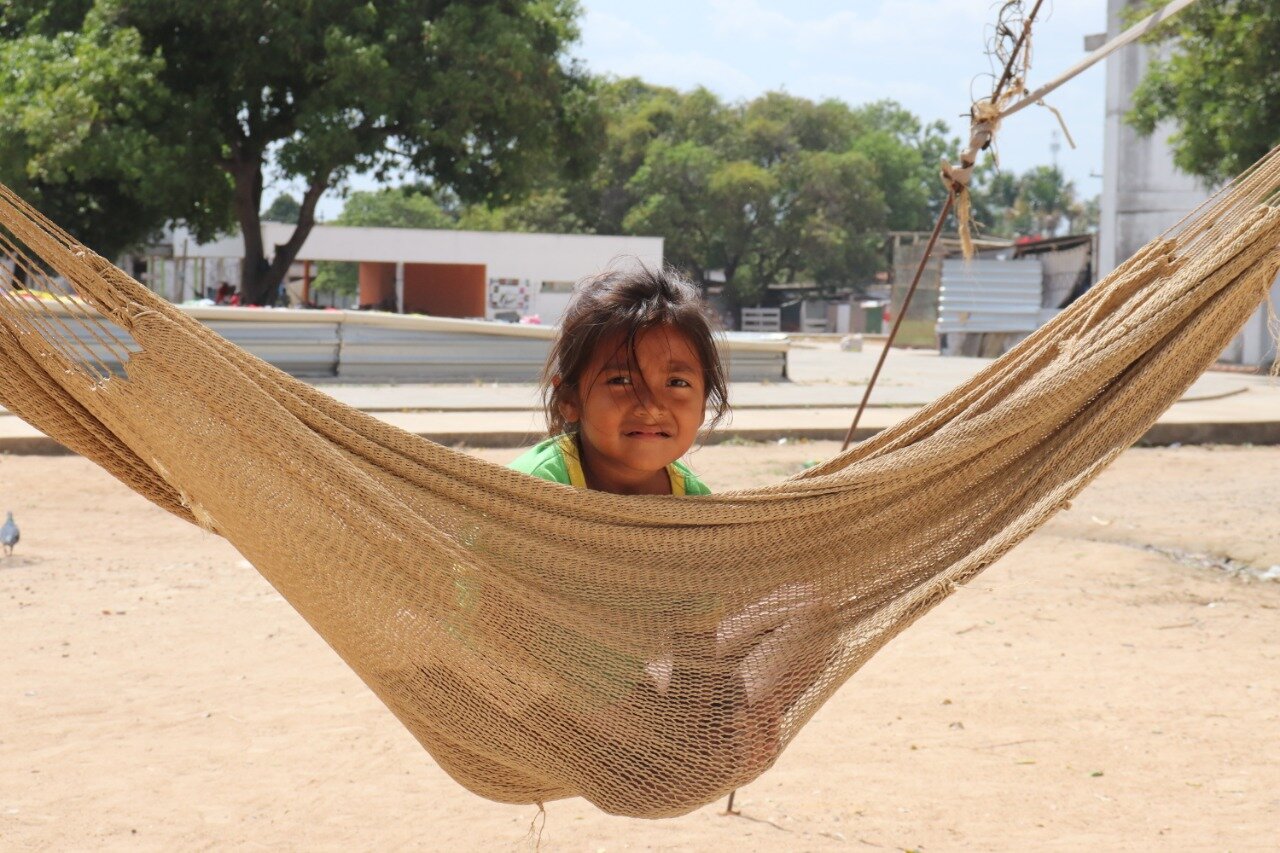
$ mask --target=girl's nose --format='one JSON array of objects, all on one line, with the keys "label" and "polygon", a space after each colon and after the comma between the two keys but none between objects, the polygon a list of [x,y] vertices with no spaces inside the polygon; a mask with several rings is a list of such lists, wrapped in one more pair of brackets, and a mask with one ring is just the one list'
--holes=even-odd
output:
[{"label": "girl's nose", "polygon": [[633,385],[635,392],[634,396],[635,408],[638,413],[643,413],[651,417],[655,417],[663,414],[663,406],[659,396],[651,390],[646,382],[641,381]]}]

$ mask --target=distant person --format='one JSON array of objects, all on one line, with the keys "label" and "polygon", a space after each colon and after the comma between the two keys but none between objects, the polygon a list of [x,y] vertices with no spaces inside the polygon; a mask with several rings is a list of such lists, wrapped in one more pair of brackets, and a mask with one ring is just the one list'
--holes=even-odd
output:
[{"label": "distant person", "polygon": [[219,305],[238,304],[238,299],[234,299],[238,295],[235,288],[228,281],[221,281],[216,290],[214,298],[214,302]]}]

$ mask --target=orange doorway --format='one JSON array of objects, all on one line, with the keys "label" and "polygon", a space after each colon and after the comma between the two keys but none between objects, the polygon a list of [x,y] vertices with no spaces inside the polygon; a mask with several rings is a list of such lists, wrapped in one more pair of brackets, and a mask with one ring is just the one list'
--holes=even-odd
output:
[{"label": "orange doorway", "polygon": [[404,312],[409,313],[421,313],[444,317],[483,318],[486,314],[486,265],[480,264],[410,263],[404,265]]}]

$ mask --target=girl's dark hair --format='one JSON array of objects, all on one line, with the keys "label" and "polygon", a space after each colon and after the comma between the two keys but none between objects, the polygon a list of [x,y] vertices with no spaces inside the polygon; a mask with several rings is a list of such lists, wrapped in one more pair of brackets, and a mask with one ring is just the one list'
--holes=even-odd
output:
[{"label": "girl's dark hair", "polygon": [[580,391],[583,375],[598,345],[616,340],[619,351],[628,352],[628,361],[634,365],[636,339],[647,330],[670,326],[684,335],[700,359],[707,399],[713,415],[707,428],[714,427],[728,413],[727,386],[708,309],[697,288],[672,268],[652,269],[636,263],[624,269],[609,270],[579,282],[560,322],[560,333],[552,347],[541,378],[543,402],[550,436],[572,429],[560,412],[562,402]]}]

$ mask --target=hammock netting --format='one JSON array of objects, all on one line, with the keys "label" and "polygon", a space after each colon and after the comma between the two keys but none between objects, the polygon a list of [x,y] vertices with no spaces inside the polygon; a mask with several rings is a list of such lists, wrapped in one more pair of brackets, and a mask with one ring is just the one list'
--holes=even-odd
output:
[{"label": "hammock netting", "polygon": [[334,400],[232,345],[85,248],[5,189],[0,189],[0,239],[20,274],[0,286],[0,403],[170,512],[227,538],[358,673],[449,774],[476,794],[513,804],[581,795],[608,812],[649,817],[683,814],[757,778],[841,684],[887,641],[1030,534],[1138,438],[1216,358],[1265,297],[1280,265],[1280,156],[1275,151],[1171,233],[1150,244],[1061,314],[969,381],[908,419],[801,475],[769,487],[697,498],[615,496],[539,481],[398,430]]}]

